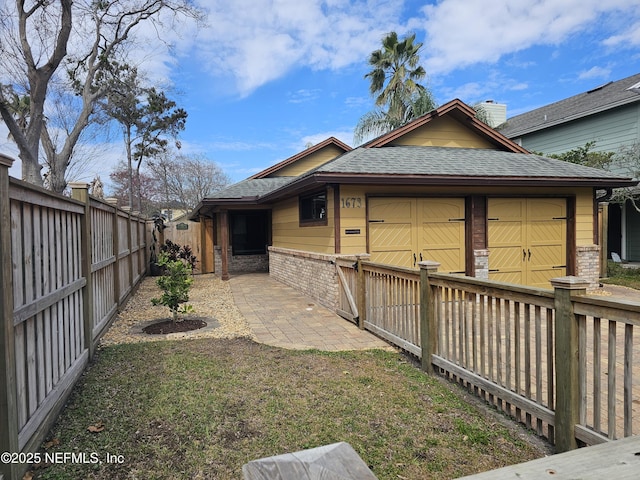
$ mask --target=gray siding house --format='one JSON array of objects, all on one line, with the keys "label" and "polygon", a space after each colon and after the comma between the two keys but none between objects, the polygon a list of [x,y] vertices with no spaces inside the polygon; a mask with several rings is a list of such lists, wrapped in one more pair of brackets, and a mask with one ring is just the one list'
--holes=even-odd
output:
[{"label": "gray siding house", "polygon": [[[541,152],[546,155],[560,154],[575,148],[582,147],[589,142],[596,142],[594,150],[606,152],[616,152],[622,147],[640,143],[640,73],[621,80],[604,84],[588,91],[508,119],[505,123],[497,128],[501,133],[529,151]],[[632,205],[609,204],[608,221],[608,257],[613,252],[618,253],[624,260],[640,262],[640,215]]]}]

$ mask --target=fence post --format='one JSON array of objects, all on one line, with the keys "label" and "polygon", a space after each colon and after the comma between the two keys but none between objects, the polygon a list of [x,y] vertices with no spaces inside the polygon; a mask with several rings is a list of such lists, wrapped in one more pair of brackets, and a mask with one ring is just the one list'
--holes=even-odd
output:
[{"label": "fence post", "polygon": [[580,393],[579,376],[579,342],[578,323],[575,317],[571,296],[579,294],[585,294],[589,282],[580,278],[572,276],[551,279],[551,283],[554,288],[555,302],[555,351],[556,393],[555,426],[556,449],[558,453],[572,450],[578,447],[574,431],[575,425],[579,423]]},{"label": "fence post", "polygon": [[[8,171],[14,160],[0,153],[0,256],[3,260],[0,264],[0,320],[2,324],[0,330],[0,347],[2,351],[0,358],[0,452],[19,453],[18,437],[18,420],[16,393],[15,362],[15,347],[13,317],[13,311],[12,254],[9,185],[9,178]],[[3,463],[0,467],[0,472],[8,479],[18,478],[20,474],[19,464]]]},{"label": "fence post", "polygon": [[420,272],[420,324],[421,346],[422,353],[421,362],[421,367],[427,374],[433,374],[434,370],[431,360],[432,355],[437,351],[437,328],[435,310],[435,300],[430,286],[429,273],[436,273],[441,264],[434,261],[423,261],[419,262]]},{"label": "fence post", "polygon": [[357,294],[356,303],[359,315],[358,320],[358,325],[360,329],[364,329],[365,327],[364,323],[366,319],[366,302],[365,277],[362,265],[362,258],[359,256],[357,256],[357,260],[356,269]]},{"label": "fence post", "polygon": [[70,182],[69,185],[72,190],[72,198],[83,202],[85,206],[85,212],[82,218],[81,225],[81,253],[82,275],[86,278],[86,283],[83,289],[83,312],[84,338],[85,348],[89,348],[89,357],[93,358],[94,353],[93,332],[94,323],[93,314],[93,286],[91,270],[92,260],[92,232],[91,219],[90,200],[88,192],[89,184],[82,182]]}]

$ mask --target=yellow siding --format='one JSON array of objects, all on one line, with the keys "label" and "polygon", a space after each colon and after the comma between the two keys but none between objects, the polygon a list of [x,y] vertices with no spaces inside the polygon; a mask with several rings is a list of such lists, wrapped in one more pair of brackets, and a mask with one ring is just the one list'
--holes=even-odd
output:
[{"label": "yellow siding", "polygon": [[[367,252],[367,241],[366,237],[367,233],[366,212],[366,187],[360,186],[341,186],[340,190],[341,240],[341,254],[359,254]],[[346,234],[346,230],[360,230],[360,234]]]},{"label": "yellow siding", "polygon": [[592,245],[594,240],[594,210],[592,193],[590,189],[583,189],[583,191],[578,192],[576,195],[576,245]]},{"label": "yellow siding", "polygon": [[344,153],[344,151],[333,145],[330,145],[314,153],[296,161],[293,163],[275,172],[272,176],[293,176],[291,177],[299,176],[313,169],[318,167]]},{"label": "yellow siding", "polygon": [[495,149],[495,146],[482,137],[476,134],[469,129],[450,117],[441,117],[432,120],[429,124],[416,129],[391,142],[390,145],[396,146],[400,145],[423,146],[457,147],[462,148],[474,148]]},{"label": "yellow siding", "polygon": [[289,199],[274,206],[272,212],[272,232],[273,246],[306,251],[331,254],[335,252],[333,206],[333,197],[332,190],[328,189],[327,193],[328,211],[328,226],[300,226],[299,217],[298,198]]},{"label": "yellow siding", "polygon": [[[534,196],[547,195],[557,197],[576,195],[576,245],[593,245],[593,201],[591,188],[553,188],[549,187],[505,188],[470,187],[455,189],[448,187],[410,187],[388,186],[340,186],[340,210],[341,254],[358,254],[367,252],[367,242],[366,201],[367,195],[375,195],[456,196],[460,197],[473,194],[495,196]],[[319,227],[300,227],[298,217],[298,203],[297,198],[276,205],[273,210],[273,245],[283,247],[325,253],[334,253],[334,241],[333,194],[330,188],[328,192],[328,225]],[[346,234],[346,230],[360,230],[360,234]]]}]

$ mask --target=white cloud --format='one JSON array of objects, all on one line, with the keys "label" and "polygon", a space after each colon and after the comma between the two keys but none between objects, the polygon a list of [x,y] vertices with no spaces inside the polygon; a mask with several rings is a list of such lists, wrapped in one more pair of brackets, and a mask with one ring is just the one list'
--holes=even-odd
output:
[{"label": "white cloud", "polygon": [[588,70],[579,72],[578,77],[580,80],[596,78],[601,78],[606,79],[610,77],[611,73],[611,69],[595,66]]},{"label": "white cloud", "polygon": [[389,31],[407,32],[407,27],[400,24],[403,0],[330,0],[236,0],[232,2],[226,0],[202,1],[209,11],[209,28],[200,32],[195,53],[213,76],[232,78],[241,96],[245,96],[266,83],[281,77],[294,68],[328,69],[335,70],[363,60],[377,47],[383,35]]},{"label": "white cloud", "polygon": [[604,40],[603,43],[605,46],[612,47],[628,48],[640,45],[640,21],[630,26],[627,30],[623,32],[609,37]]},{"label": "white cloud", "polygon": [[593,26],[593,22],[601,15],[607,13],[619,13],[623,10],[637,16],[635,5],[640,5],[639,0],[609,0],[605,2],[598,0],[538,0],[533,2],[529,0],[443,0],[437,4],[424,6],[422,10],[425,17],[423,21],[414,20],[411,25],[415,28],[423,28],[427,33],[425,55],[426,70],[431,74],[443,74],[478,63],[495,63],[504,55],[516,52],[538,45],[557,45],[573,35]]},{"label": "white cloud", "polygon": [[300,140],[299,144],[296,145],[297,151],[301,151],[305,149],[310,145],[315,145],[331,137],[334,137],[346,144],[352,146],[353,142],[353,130],[342,130],[340,131],[333,131],[321,132],[314,134],[303,136]]}]

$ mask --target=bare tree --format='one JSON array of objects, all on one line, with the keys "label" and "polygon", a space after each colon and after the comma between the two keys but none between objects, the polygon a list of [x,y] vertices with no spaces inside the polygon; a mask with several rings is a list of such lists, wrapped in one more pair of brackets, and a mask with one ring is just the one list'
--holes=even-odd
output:
[{"label": "bare tree", "polygon": [[[66,185],[65,176],[81,134],[92,120],[98,100],[104,96],[109,83],[105,79],[119,74],[118,65],[127,64],[134,45],[134,33],[141,24],[152,23],[158,33],[174,26],[162,24],[168,18],[174,22],[177,17],[201,19],[201,13],[187,0],[118,0],[104,1],[82,0],[34,0],[27,5],[27,0],[16,0],[14,11],[6,3],[0,15],[1,34],[0,47],[0,68],[11,75],[4,78],[0,76],[0,114],[18,147],[23,169],[23,180],[42,185],[41,166],[39,162],[40,141],[47,156],[50,188],[55,191],[62,191]],[[63,139],[56,140],[49,128],[45,112],[48,89],[57,70],[64,65],[68,78],[62,78],[80,100],[78,111]],[[29,114],[25,116],[26,124],[21,125],[11,104],[14,95],[29,97]],[[78,52],[68,56],[67,51],[72,45]]]},{"label": "bare tree", "polygon": [[215,162],[209,160],[202,156],[190,155],[177,155],[172,152],[168,152],[149,162],[148,169],[151,174],[160,180],[162,193],[164,202],[168,205],[176,204],[190,211],[204,198],[230,184],[230,179]]},{"label": "bare tree", "polygon": [[[49,82],[67,54],[67,49],[72,27],[72,0],[59,0],[54,7],[48,2],[38,1],[27,7],[25,0],[17,0],[16,4],[18,45],[11,48],[3,47],[0,55],[9,54],[6,58],[16,61],[21,59],[24,63],[22,72],[26,73],[26,82],[14,85],[0,84],[0,113],[19,149],[19,155],[22,161],[22,171],[23,179],[31,183],[42,185],[38,153],[45,122],[44,108]],[[11,107],[11,98],[15,95],[29,97],[29,113],[22,118],[23,122],[19,122],[15,116],[16,112]],[[12,30],[15,25],[10,18],[3,15],[3,29]],[[55,34],[50,30],[53,24],[57,26]],[[14,66],[10,69],[14,72],[21,71]],[[15,92],[21,87],[23,92]],[[35,43],[35,51],[31,43]]]}]

